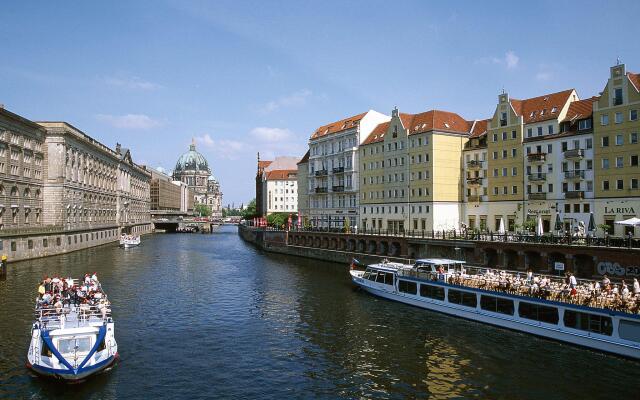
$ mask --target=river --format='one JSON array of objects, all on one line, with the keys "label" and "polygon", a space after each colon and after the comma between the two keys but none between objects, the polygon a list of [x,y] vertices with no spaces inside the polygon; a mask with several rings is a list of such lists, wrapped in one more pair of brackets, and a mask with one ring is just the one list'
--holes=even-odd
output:
[{"label": "river", "polygon": [[[143,237],[143,246],[126,250],[109,245],[64,255],[10,264],[7,279],[0,281],[0,399],[47,399],[51,398],[86,399],[313,398],[502,398],[506,399],[639,398],[640,363],[519,333],[434,313],[374,297],[352,287],[348,278],[347,266],[265,253],[240,240],[234,226],[226,226],[211,234],[157,234]],[[25,368],[37,283],[44,275],[81,276],[96,271],[111,301],[121,359],[114,369],[77,385],[65,385],[32,376]]]}]

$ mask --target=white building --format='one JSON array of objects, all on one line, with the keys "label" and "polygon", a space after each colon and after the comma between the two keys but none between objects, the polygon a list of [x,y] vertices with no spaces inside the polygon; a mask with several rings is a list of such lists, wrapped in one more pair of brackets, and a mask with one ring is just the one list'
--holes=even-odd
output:
[{"label": "white building", "polygon": [[266,206],[266,215],[278,212],[291,213],[297,213],[298,194],[297,173],[297,169],[290,170],[276,170],[266,171],[264,181],[266,188],[263,193],[267,197],[264,199]]},{"label": "white building", "polygon": [[389,121],[391,117],[369,109],[370,111],[321,126],[311,136],[309,141],[308,188],[300,188],[308,191],[309,211],[308,219],[312,226],[319,227],[342,228],[345,223],[345,219],[349,217],[349,226],[359,226],[359,174],[358,151],[359,146],[380,123]]}]

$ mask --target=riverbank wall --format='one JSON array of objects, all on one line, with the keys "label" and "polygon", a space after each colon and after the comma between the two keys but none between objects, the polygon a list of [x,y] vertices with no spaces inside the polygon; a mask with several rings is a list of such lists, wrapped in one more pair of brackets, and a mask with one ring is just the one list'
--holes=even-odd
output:
[{"label": "riverbank wall", "polygon": [[406,237],[398,235],[367,235],[348,233],[305,231],[278,231],[239,225],[238,232],[243,239],[266,251],[271,252],[343,263],[349,263],[353,257],[365,263],[378,262],[381,258],[408,261],[418,258],[447,258],[463,260],[472,265],[523,271],[530,269],[537,273],[562,274],[569,271],[575,273],[577,277],[598,279],[607,274],[611,279],[632,281],[635,277],[640,277],[640,249],[591,246],[512,242],[499,240],[491,241]]},{"label": "riverbank wall", "polygon": [[[60,227],[55,226],[32,229],[23,229],[4,232],[0,235],[0,254],[6,255],[9,262],[20,261],[57,255],[76,251],[119,241],[123,228],[116,225],[103,225],[85,229],[70,229],[64,230]],[[137,235],[144,235],[152,232],[152,224],[148,222],[127,226],[127,231]]]}]

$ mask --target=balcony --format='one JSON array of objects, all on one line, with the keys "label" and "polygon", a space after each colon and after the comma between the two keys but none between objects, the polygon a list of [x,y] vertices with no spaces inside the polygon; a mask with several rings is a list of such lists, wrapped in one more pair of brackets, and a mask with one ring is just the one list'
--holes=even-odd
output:
[{"label": "balcony", "polygon": [[467,180],[467,184],[470,186],[481,186],[482,184],[482,178],[480,177],[474,177],[472,178],[468,178]]},{"label": "balcony", "polygon": [[321,170],[315,171],[315,176],[326,176],[328,173],[329,172],[325,169]]},{"label": "balcony", "polygon": [[571,149],[573,150],[568,150],[563,153],[565,158],[570,159],[580,159],[584,157],[584,149]]},{"label": "balcony", "polygon": [[565,199],[583,199],[584,197],[584,191],[565,191]]},{"label": "balcony", "polygon": [[345,190],[345,189],[344,185],[336,185],[332,186],[332,191],[335,192],[344,192]]},{"label": "balcony", "polygon": [[546,153],[530,153],[532,154],[528,154],[527,157],[529,162],[545,162],[546,160]]},{"label": "balcony", "polygon": [[480,195],[468,195],[467,197],[467,201],[476,203],[481,201],[482,200],[482,196]]},{"label": "balcony", "polygon": [[341,166],[342,167],[334,167],[332,170],[333,173],[336,174],[344,173],[345,169],[345,168]]},{"label": "balcony", "polygon": [[547,193],[541,192],[537,193],[529,193],[528,195],[528,199],[531,200],[546,200],[547,196]]},{"label": "balcony", "polygon": [[573,171],[565,171],[564,174],[565,179],[572,179],[570,180],[577,179],[584,179],[585,177],[585,171],[583,170],[575,170]]},{"label": "balcony", "polygon": [[327,193],[328,189],[327,187],[316,187],[315,189],[315,193]]},{"label": "balcony", "polygon": [[467,162],[467,168],[471,170],[478,170],[483,168],[483,166],[484,162],[479,160],[471,160]]},{"label": "balcony", "polygon": [[546,181],[546,173],[531,173],[533,174],[529,174],[528,177],[529,181]]}]

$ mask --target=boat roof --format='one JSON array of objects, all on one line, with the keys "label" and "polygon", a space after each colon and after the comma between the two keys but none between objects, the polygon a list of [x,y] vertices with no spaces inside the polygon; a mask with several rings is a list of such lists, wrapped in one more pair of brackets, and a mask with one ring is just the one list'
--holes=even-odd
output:
[{"label": "boat roof", "polygon": [[435,264],[462,264],[466,262],[462,260],[447,259],[443,258],[425,258],[423,259],[417,259],[415,263]]}]

